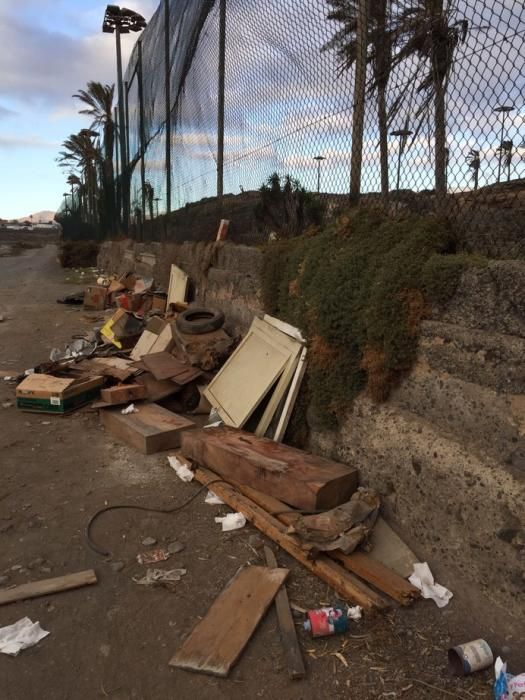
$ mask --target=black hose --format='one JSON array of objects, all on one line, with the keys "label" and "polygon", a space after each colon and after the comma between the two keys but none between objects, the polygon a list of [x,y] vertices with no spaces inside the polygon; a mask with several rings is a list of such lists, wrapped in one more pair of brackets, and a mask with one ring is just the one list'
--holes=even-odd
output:
[{"label": "black hose", "polygon": [[122,509],[131,509],[157,513],[164,514],[173,514],[187,507],[198,495],[212,484],[220,482],[227,483],[222,479],[216,479],[204,485],[196,491],[193,495],[180,505],[169,508],[156,508],[131,504],[119,504],[107,506],[98,510],[90,519],[86,527],[86,541],[91,550],[100,555],[106,557],[111,556],[111,553],[102,549],[94,543],[91,537],[91,530],[94,523],[100,515],[111,510]]}]

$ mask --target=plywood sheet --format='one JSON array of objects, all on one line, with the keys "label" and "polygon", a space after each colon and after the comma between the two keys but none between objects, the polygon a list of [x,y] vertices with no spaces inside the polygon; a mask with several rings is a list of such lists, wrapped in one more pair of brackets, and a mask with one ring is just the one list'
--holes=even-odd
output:
[{"label": "plywood sheet", "polygon": [[197,624],[182,646],[170,661],[170,665],[189,670],[206,673],[222,677],[226,677],[242,652],[288,575],[287,569],[252,566],[241,570],[217,598],[202,621]]},{"label": "plywood sheet", "polygon": [[148,354],[158,338],[158,334],[146,329],[144,330],[137,343],[133,349],[130,355],[130,359],[137,361],[141,359],[143,355]]},{"label": "plywood sheet", "polygon": [[297,341],[265,322],[255,318],[247,334],[241,343],[206,389],[205,397],[217,410],[223,421],[229,426],[238,427],[243,426],[295,356],[299,353],[301,346]]},{"label": "plywood sheet", "polygon": [[167,308],[172,303],[183,303],[186,301],[188,282],[188,275],[176,265],[172,264],[171,269],[167,301]]}]

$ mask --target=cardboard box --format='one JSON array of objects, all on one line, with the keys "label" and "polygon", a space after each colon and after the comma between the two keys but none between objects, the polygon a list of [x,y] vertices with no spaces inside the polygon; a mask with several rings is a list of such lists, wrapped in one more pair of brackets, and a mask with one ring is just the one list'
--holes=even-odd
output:
[{"label": "cardboard box", "polygon": [[167,295],[165,294],[155,293],[153,296],[151,310],[160,312],[165,314],[167,303]]},{"label": "cardboard box", "polygon": [[107,288],[100,286],[90,286],[85,289],[83,305],[85,310],[104,310],[106,303]]},{"label": "cardboard box", "polygon": [[104,378],[100,376],[79,379],[61,378],[43,374],[32,374],[27,377],[17,386],[16,393],[17,408],[25,411],[58,414],[64,414],[82,406],[99,397],[100,389],[104,382]]}]

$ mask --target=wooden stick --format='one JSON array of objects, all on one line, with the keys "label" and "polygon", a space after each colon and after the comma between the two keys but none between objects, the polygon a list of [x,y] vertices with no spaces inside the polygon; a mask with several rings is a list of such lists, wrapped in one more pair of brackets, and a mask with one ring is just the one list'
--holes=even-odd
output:
[{"label": "wooden stick", "polygon": [[[213,492],[225,501],[229,506],[243,514],[251,523],[295,558],[309,570],[328,584],[343,600],[347,600],[360,605],[368,611],[385,609],[389,606],[387,601],[361,581],[329,558],[322,555],[314,561],[309,559],[307,555],[291,536],[287,534],[285,526],[228,483],[215,482],[213,486]],[[205,485],[217,480],[217,475],[206,469],[200,467],[195,470],[196,480]]]},{"label": "wooden stick", "polygon": [[[360,577],[403,605],[408,605],[421,596],[418,589],[387,567],[362,552],[354,552],[348,555],[339,550],[326,553],[329,557],[338,561],[348,570]],[[260,507],[286,525],[291,525],[299,517],[299,513],[277,499],[252,488],[232,481],[232,485]]]},{"label": "wooden stick", "polygon": [[11,589],[0,591],[0,605],[6,604],[17,601],[37,597],[69,590],[97,583],[97,577],[94,570],[87,570],[81,572],[25,584],[19,585]]},{"label": "wooden stick", "polygon": [[[305,677],[306,673],[303,661],[294,622],[290,608],[288,596],[284,583],[275,599],[275,604],[280,630],[282,643],[287,661],[288,672],[291,679],[300,679]],[[278,568],[277,560],[273,551],[268,546],[264,546],[265,557],[268,567],[273,568]]]}]

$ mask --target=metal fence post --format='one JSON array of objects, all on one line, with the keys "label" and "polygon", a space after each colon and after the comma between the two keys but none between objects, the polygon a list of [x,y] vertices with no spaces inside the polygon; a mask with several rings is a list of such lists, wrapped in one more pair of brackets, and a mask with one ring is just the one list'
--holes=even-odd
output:
[{"label": "metal fence post", "polygon": [[217,141],[217,195],[218,207],[222,210],[222,204],[224,188],[224,123],[225,101],[225,75],[226,53],[226,0],[220,0],[219,35],[219,54],[218,77],[218,107],[217,126],[218,130]]},{"label": "metal fence post", "polygon": [[145,217],[146,202],[145,181],[145,128],[144,107],[143,84],[143,71],[142,48],[142,39],[138,40],[138,66],[137,70],[138,78],[139,116],[140,140],[141,168],[141,240],[143,237],[143,232]]},{"label": "metal fence post", "polygon": [[171,214],[171,90],[170,79],[171,75],[170,66],[170,0],[164,0],[164,7],[165,15],[164,19],[165,25],[165,90],[166,112],[166,215]]}]

